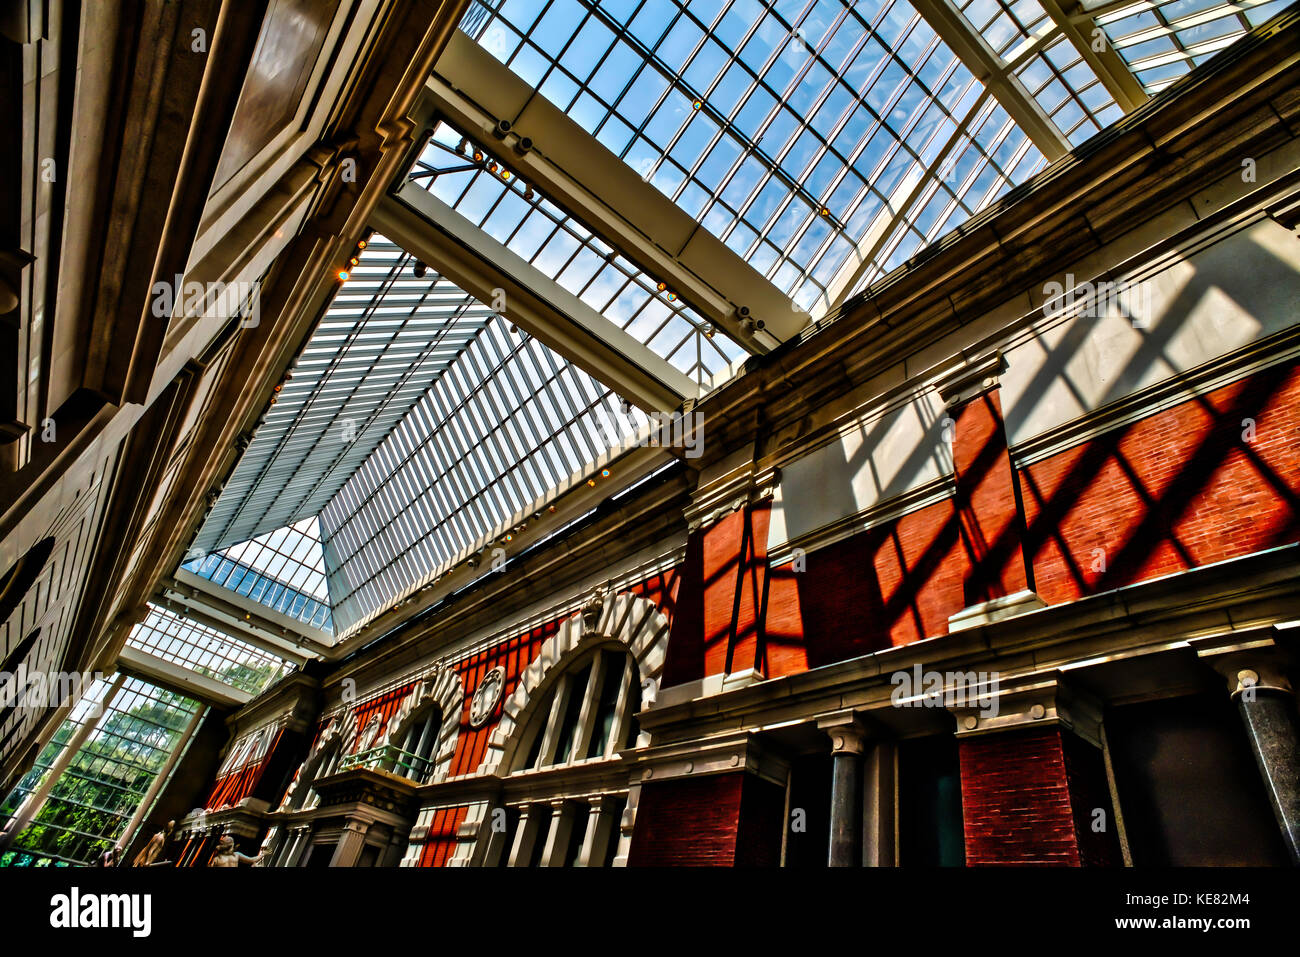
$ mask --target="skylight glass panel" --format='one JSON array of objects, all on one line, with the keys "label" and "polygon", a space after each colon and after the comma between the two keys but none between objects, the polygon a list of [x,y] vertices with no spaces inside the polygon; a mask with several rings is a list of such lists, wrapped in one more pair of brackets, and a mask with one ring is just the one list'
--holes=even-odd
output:
[{"label": "skylight glass panel", "polygon": [[1016,74],[1029,92],[1072,145],[1076,146],[1122,116],[1122,111],[1073,44],[1063,37],[1050,44],[1043,53],[1035,53]]},{"label": "skylight glass panel", "polygon": [[1096,22],[1148,92],[1155,92],[1165,87],[1216,52],[1228,46],[1242,35],[1288,7],[1285,0],[1171,0],[1163,2],[1142,1],[1096,18]]},{"label": "skylight glass panel", "polygon": [[193,544],[201,553],[247,541],[315,515],[485,324],[491,311],[430,269],[417,270],[415,259],[380,236],[372,236],[276,396]]},{"label": "skylight glass panel", "polygon": [[475,37],[481,45],[593,133],[604,144],[810,312],[827,306],[864,272],[879,274],[892,249],[909,246],[909,235],[929,234],[892,221],[935,189],[938,165],[990,167],[999,186],[976,195],[978,176],[940,184],[935,217],[950,229],[1008,186],[1041,167],[1041,158],[1016,130],[1014,148],[1000,154],[966,131],[983,102],[983,87],[905,0],[867,7],[830,0],[802,3],[725,0],[706,4],[659,0],[597,4],[586,0],[503,0],[479,17]]},{"label": "skylight glass panel", "polygon": [[603,453],[635,436],[649,422],[641,412],[621,403],[610,390],[501,317],[493,317],[483,332],[443,375],[321,513],[337,632],[342,636],[402,596],[516,514],[527,510],[567,479],[590,467]]},{"label": "skylight glass panel", "polygon": [[1004,61],[1009,62],[1016,58],[1016,51],[1037,35],[1051,30],[1052,26],[1047,14],[1035,0],[1018,0],[1012,3],[1006,3],[1001,0],[957,0],[956,5],[966,19],[984,39],[996,55]]},{"label": "skylight glass panel", "polygon": [[330,599],[317,517],[310,517],[297,523],[186,562],[183,568],[220,586],[292,618],[326,631],[333,631]]},{"label": "skylight glass panel", "polygon": [[473,143],[447,123],[440,123],[408,177],[595,310],[618,325],[704,388],[748,353],[688,307],[666,284],[646,275],[620,253],[518,177],[481,144]]},{"label": "skylight glass panel", "polygon": [[145,620],[135,625],[127,641],[128,645],[251,694],[256,695],[294,668],[290,663],[268,652],[167,609],[151,605]]}]

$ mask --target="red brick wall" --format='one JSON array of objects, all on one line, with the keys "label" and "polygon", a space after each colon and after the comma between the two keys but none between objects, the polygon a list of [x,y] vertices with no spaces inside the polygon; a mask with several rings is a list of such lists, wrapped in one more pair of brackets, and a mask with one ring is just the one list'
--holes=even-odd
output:
[{"label": "red brick wall", "polygon": [[787,565],[773,571],[769,591],[765,632],[769,677],[793,673],[947,632],[947,618],[962,608],[965,563],[952,502],[942,502],[812,552],[806,555],[806,570],[797,572]]},{"label": "red brick wall", "polygon": [[689,535],[684,559],[678,570],[680,582],[662,676],[663,686],[671,686],[702,678],[705,672],[703,580],[703,532],[697,531]]},{"label": "red brick wall", "polygon": [[745,773],[736,773],[647,783],[642,787],[629,856],[629,866],[730,866],[735,862],[736,841]]},{"label": "red brick wall", "polygon": [[1022,522],[1016,501],[1015,480],[1011,467],[1002,414],[999,391],[995,389],[971,400],[955,411],[953,455],[956,484],[956,509],[967,565],[963,589],[965,607],[1024,590],[1027,586],[1026,568],[1021,544]]},{"label": "red brick wall", "polygon": [[967,865],[1010,864],[1077,865],[1081,863],[1061,732],[1057,726],[1039,730],[1007,731],[958,741]]},{"label": "red brick wall", "polygon": [[[733,671],[748,667],[749,646],[756,641],[759,667],[771,678],[947,633],[947,619],[974,601],[1032,586],[1050,604],[1300,540],[1300,364],[1273,368],[1036,463],[1014,477],[1009,464],[996,393],[972,401],[958,411],[954,441],[960,492],[958,500],[938,503],[807,554],[802,573],[785,564],[763,579],[761,542],[741,555],[746,512],[733,513],[691,541],[683,570],[682,613],[672,633],[664,680],[666,686],[720,672],[725,664],[733,613],[739,607]],[[765,508],[753,513],[754,537],[768,524]],[[1242,442],[1244,418],[1255,420],[1255,440]],[[1017,480],[1026,520],[1015,518]],[[1096,548],[1105,549],[1106,569],[1094,568]],[[1026,575],[1025,554],[1032,557],[1032,580]],[[737,607],[737,573],[742,561],[741,592]]]},{"label": "red brick wall", "polygon": [[[1300,364],[1271,368],[1022,469],[1020,478],[1028,522],[1026,541],[1032,556],[1036,590],[1049,605],[1300,540]],[[1243,442],[1243,419],[1255,419],[1255,441]]]},{"label": "red brick wall", "polygon": [[468,807],[441,808],[435,812],[429,826],[429,830],[419,860],[419,867],[443,867],[453,854],[457,844],[457,831],[467,815]]}]

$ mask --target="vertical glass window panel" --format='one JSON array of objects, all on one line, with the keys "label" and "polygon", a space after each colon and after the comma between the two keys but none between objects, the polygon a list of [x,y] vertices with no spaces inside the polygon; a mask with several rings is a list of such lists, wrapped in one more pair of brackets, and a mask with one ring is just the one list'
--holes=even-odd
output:
[{"label": "vertical glass window panel", "polygon": [[184,731],[201,707],[198,702],[155,687],[137,678],[127,678],[109,708],[96,709],[105,699],[109,685],[104,679],[94,682],[11,793],[0,804],[0,817],[9,818],[40,785],[76,733],[89,722],[94,728],[68,765],[30,826],[19,834],[0,862],[4,866],[72,866],[89,864],[118,840],[153,782],[181,742]]},{"label": "vertical glass window panel", "polygon": [[572,751],[578,728],[578,721],[592,668],[590,661],[578,671],[570,673],[568,681],[569,692],[558,731],[554,764],[567,764],[572,756]]},{"label": "vertical glass window panel", "polygon": [[617,714],[618,699],[625,683],[625,671],[627,664],[627,656],[618,652],[603,651],[604,665],[603,680],[593,717],[593,728],[590,737],[590,743],[585,757],[590,759],[603,756],[608,746]]}]

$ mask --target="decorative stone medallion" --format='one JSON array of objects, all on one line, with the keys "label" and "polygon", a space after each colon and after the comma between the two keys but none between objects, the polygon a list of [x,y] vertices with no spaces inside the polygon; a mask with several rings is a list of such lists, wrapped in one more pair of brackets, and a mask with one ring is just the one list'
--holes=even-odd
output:
[{"label": "decorative stone medallion", "polygon": [[501,697],[504,685],[504,669],[498,666],[489,671],[482,679],[471,700],[470,721],[471,727],[480,728],[486,724],[494,711]]}]

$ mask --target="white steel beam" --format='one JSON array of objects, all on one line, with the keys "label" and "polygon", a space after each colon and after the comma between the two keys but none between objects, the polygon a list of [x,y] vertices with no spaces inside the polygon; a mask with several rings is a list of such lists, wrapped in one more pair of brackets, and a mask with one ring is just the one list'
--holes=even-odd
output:
[{"label": "white steel beam", "polygon": [[649,348],[417,184],[407,182],[395,195],[383,198],[370,220],[380,233],[483,302],[501,306],[501,314],[632,403],[647,411],[670,412],[680,407],[685,399],[699,397],[699,385]]},{"label": "white steel beam", "polygon": [[911,0],[912,5],[942,40],[962,61],[970,72],[986,86],[1000,104],[1046,158],[1051,162],[1067,154],[1071,148],[1068,141],[1014,73],[1010,72],[989,45],[950,0]]},{"label": "white steel beam", "polygon": [[197,700],[205,704],[227,707],[239,707],[252,700],[253,694],[226,684],[185,666],[179,665],[127,644],[118,657],[117,666],[120,672],[137,676],[166,689]]},{"label": "white steel beam", "polygon": [[1126,115],[1139,107],[1150,98],[1122,57],[1103,33],[1099,41],[1093,31],[1100,29],[1090,15],[1081,10],[1080,0],[1040,0],[1041,7],[1057,25],[1103,84]]},{"label": "white steel beam", "polygon": [[[515,172],[616,248],[649,275],[665,283],[707,321],[725,331],[751,352],[764,353],[802,330],[810,318],[767,279],[576,123],[470,38],[458,30],[444,50],[427,85],[423,102],[428,122],[440,116],[464,132],[490,145],[502,119],[512,127],[503,140],[505,155]],[[765,328],[754,335],[737,311],[743,306]]]}]

